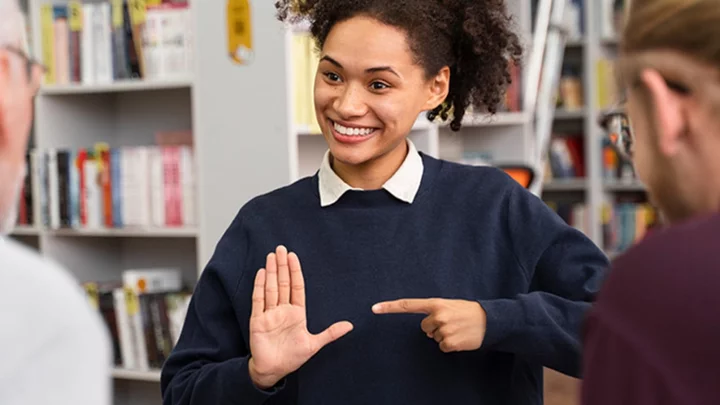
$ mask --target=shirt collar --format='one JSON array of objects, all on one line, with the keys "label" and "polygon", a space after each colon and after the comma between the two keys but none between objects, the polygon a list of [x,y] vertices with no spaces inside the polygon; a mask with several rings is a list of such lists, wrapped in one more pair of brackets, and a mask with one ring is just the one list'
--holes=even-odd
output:
[{"label": "shirt collar", "polygon": [[[414,144],[408,138],[408,154],[400,167],[393,175],[383,186],[384,189],[398,199],[409,204],[413,202],[420,187],[424,169],[422,159]],[[347,184],[332,170],[330,163],[330,153],[328,149],[325,153],[319,170],[318,177],[320,199],[322,207],[327,207],[337,202],[344,193],[350,190],[362,191],[361,189],[352,187]]]}]

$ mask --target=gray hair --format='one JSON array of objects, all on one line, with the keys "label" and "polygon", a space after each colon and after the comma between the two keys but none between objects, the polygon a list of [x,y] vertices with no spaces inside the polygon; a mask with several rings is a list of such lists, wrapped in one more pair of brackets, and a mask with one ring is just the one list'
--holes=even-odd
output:
[{"label": "gray hair", "polygon": [[25,40],[26,36],[25,27],[25,18],[18,5],[17,0],[0,0],[0,46],[9,44],[18,45],[22,47],[26,46]]}]

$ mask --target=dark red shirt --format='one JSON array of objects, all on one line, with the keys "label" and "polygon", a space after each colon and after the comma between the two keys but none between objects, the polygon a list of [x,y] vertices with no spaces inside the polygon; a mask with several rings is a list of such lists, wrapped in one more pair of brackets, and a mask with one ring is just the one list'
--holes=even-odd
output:
[{"label": "dark red shirt", "polygon": [[582,399],[583,405],[720,405],[720,215],[713,215],[655,232],[615,261],[587,321],[585,332]]}]

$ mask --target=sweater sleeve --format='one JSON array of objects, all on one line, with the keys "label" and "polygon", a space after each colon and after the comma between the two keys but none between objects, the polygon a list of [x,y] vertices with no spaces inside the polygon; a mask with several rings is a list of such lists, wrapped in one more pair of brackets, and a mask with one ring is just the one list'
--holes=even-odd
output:
[{"label": "sweater sleeve", "polygon": [[233,304],[234,294],[239,284],[244,260],[243,256],[247,254],[247,240],[237,219],[220,241],[213,256],[204,270],[194,290],[181,335],[176,346],[164,365],[161,377],[161,388],[164,405],[232,404],[241,405],[259,405],[282,389],[283,381],[267,392],[256,387],[250,378],[248,368],[249,352]]},{"label": "sweater sleeve", "polygon": [[487,315],[487,327],[483,348],[512,353],[577,378],[581,373],[581,331],[585,317],[602,283],[609,264],[606,255],[584,234],[567,224],[541,200],[524,189],[515,187],[508,193],[507,206],[507,236],[519,267],[527,276],[530,286],[527,292],[513,297],[480,301]]}]

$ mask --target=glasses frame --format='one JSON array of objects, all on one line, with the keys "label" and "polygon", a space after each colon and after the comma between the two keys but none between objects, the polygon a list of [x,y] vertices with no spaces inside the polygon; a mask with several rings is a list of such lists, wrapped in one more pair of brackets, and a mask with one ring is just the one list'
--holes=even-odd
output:
[{"label": "glasses frame", "polygon": [[6,45],[1,47],[3,49],[21,58],[25,62],[26,66],[26,71],[29,82],[33,79],[33,71],[36,67],[40,69],[44,75],[48,71],[47,67],[43,64],[37,60],[31,57],[25,52],[17,47],[11,46]]},{"label": "glasses frame", "polygon": [[[601,111],[598,117],[598,124],[604,131],[606,136],[613,147],[621,157],[627,160],[632,160],[632,149],[634,142],[634,136],[630,119],[627,113],[626,104],[627,100],[624,97],[620,102],[605,110]],[[683,84],[666,78],[663,78],[667,87],[672,91],[683,96],[687,96],[691,94],[691,90]],[[640,86],[640,81],[636,80],[631,87],[635,88]]]}]

